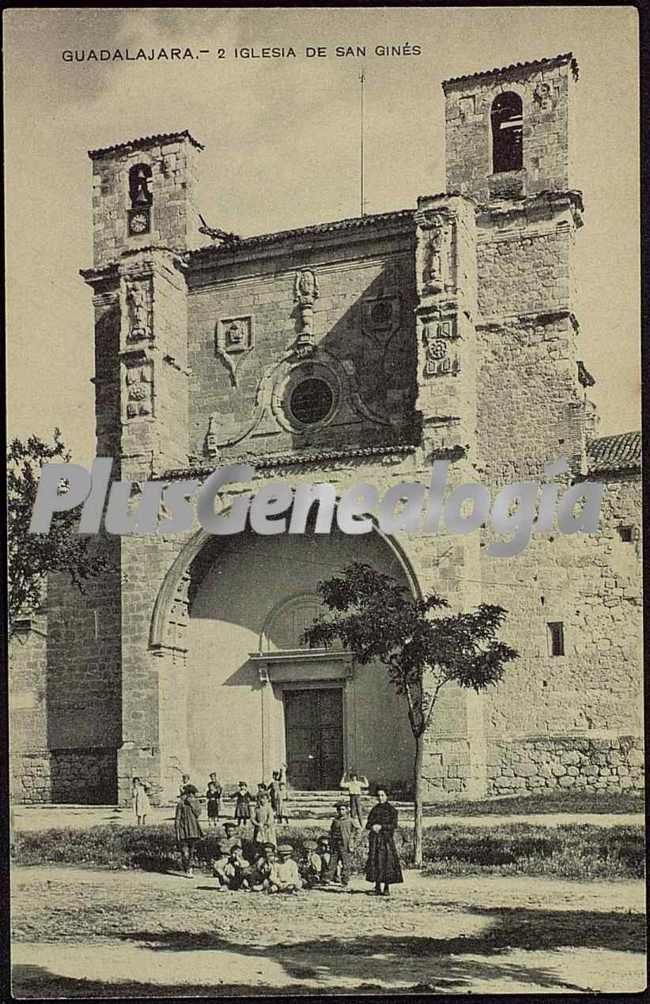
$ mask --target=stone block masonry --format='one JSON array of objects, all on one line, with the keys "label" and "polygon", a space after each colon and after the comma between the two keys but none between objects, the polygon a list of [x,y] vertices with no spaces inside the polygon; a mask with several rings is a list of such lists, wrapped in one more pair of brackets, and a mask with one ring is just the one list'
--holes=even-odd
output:
[{"label": "stone block masonry", "polygon": [[642,791],[644,787],[644,762],[643,743],[639,736],[582,737],[544,736],[488,742],[488,795],[536,793],[561,790],[596,793],[601,792]]},{"label": "stone block masonry", "polygon": [[[95,388],[97,455],[115,457],[115,480],[202,479],[215,468],[239,458],[255,466],[254,491],[273,480],[334,484],[336,490],[367,480],[382,496],[399,481],[428,482],[435,459],[450,459],[449,487],[480,481],[492,492],[521,479],[543,480],[544,465],[566,456],[571,465],[562,485],[589,473],[595,412],[587,397],[575,297],[574,243],[582,223],[582,202],[570,174],[571,111],[577,66],[569,54],[446,81],[447,194],[420,196],[414,208],[198,247],[196,167],[200,145],[187,133],[149,137],[92,152],[94,267],[81,273],[92,289],[95,312]],[[640,789],[642,774],[640,499],[639,456],[617,467],[625,436],[613,438],[595,477],[606,482],[599,534],[538,535],[513,559],[488,556],[489,529],[451,538],[443,526],[435,536],[243,535],[226,541],[203,534],[112,538],[114,567],[80,594],[59,576],[51,576],[45,608],[11,644],[11,788],[20,801],[129,801],[133,775],[147,779],[154,801],[173,799],[183,770],[201,787],[212,769],[226,785],[265,778],[290,754],[289,781],[319,787],[304,774],[321,748],[398,789],[410,786],[413,747],[406,714],[380,666],[349,669],[339,658],[300,649],[300,632],[318,608],[317,583],[354,557],[396,574],[415,595],[436,590],[456,612],[490,601],[508,610],[502,637],[520,653],[498,686],[480,695],[443,687],[425,749],[426,797],[455,799],[527,791]],[[494,101],[510,93],[522,111],[507,126],[520,139],[521,164],[512,170],[493,171]],[[336,706],[307,693],[338,690],[341,716],[319,725],[319,708]],[[287,689],[301,690],[305,719],[293,725],[286,716]],[[549,648],[549,623],[562,624],[564,649],[555,655]],[[302,761],[293,727],[309,742]],[[235,486],[223,495],[224,508],[238,498]]]}]

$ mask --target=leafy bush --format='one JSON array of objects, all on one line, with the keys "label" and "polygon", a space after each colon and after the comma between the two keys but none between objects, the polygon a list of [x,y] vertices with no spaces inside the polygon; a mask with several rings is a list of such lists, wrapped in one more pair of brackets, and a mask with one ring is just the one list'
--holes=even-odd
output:
[{"label": "leafy bush", "polygon": [[[581,824],[553,827],[516,823],[491,828],[455,824],[425,828],[423,846],[426,875],[502,874],[544,875],[588,879],[641,878],[644,873],[644,842],[642,826],[603,827]],[[16,834],[15,862],[26,865],[51,863],[164,871],[181,868],[172,826],[134,826],[106,825],[83,830],[67,828]],[[327,828],[291,826],[277,827],[278,839],[287,840],[300,855],[305,839],[314,839]],[[413,830],[401,829],[396,832],[396,842],[402,862],[407,868],[413,861]],[[197,843],[196,851],[199,867],[207,868],[216,851],[218,836],[210,834]],[[352,855],[353,872],[363,874],[367,853],[367,836],[364,832]],[[244,852],[251,846],[244,837]]]}]

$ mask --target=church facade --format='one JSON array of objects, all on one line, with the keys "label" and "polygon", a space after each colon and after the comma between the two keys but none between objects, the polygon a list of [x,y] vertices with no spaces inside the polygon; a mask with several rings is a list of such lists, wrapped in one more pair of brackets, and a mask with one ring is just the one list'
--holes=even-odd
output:
[{"label": "church facade", "polygon": [[545,480],[544,465],[566,456],[571,470],[563,484],[590,477],[605,483],[598,534],[535,533],[524,551],[508,559],[488,555],[489,530],[457,534],[315,533],[210,535],[198,526],[183,534],[104,536],[113,566],[81,595],[61,576],[51,576],[43,609],[24,620],[12,641],[10,682],[12,790],[19,801],[126,802],[134,775],[147,779],[160,800],[173,798],[182,770],[201,783],[215,769],[225,785],[268,779],[285,762],[290,785],[301,790],[335,788],[345,764],[407,795],[415,752],[405,709],[380,666],[354,667],[344,652],[304,649],[300,634],[318,611],[317,583],[356,559],[392,573],[416,595],[435,590],[460,612],[483,602],[500,603],[508,612],[502,635],[520,654],[498,686],[478,695],[449,685],[442,690],[426,748],[425,778],[430,799],[570,789],[605,791],[642,787],[641,529],[640,438],[635,432],[599,438],[574,303],[573,253],[584,210],[572,173],[574,57],[568,54],[445,81],[447,192],[419,197],[416,207],[239,240],[203,226],[195,198],[202,145],[187,132],[147,137],[92,152],[94,263],[82,272],[95,304],[96,455],[114,457],[113,478],[133,481],[135,498],[143,481],[202,480],[217,467],[240,460],[252,465],[253,481],[228,485],[220,499],[225,511],[272,482],[331,483],[338,493],[361,481],[384,493],[399,482],[429,483],[433,461],[447,459],[449,487],[479,481],[493,493],[516,480]]}]

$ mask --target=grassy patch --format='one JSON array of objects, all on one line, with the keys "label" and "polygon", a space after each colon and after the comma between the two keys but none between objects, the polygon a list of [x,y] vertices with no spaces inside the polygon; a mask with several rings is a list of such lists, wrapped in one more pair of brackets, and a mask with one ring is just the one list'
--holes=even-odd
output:
[{"label": "grassy patch", "polygon": [[623,814],[644,812],[644,798],[642,792],[605,792],[595,793],[560,790],[553,792],[499,797],[472,801],[425,802],[426,813],[430,815],[460,816],[550,814],[561,813]]},{"label": "grassy patch", "polygon": [[[424,835],[425,873],[433,875],[508,874],[545,875],[576,879],[613,879],[642,877],[644,873],[644,842],[642,826],[603,827],[579,824],[551,827],[523,823],[503,824],[490,829],[450,823],[443,826],[426,828]],[[180,863],[172,826],[131,827],[108,825],[82,830],[67,828],[17,834],[14,860],[21,864],[70,864],[112,868],[134,868],[161,872],[179,869]],[[300,852],[304,839],[313,839],[320,830],[290,826],[278,832]],[[413,862],[413,838],[411,829],[398,830],[397,841],[403,863],[408,867]],[[199,866],[207,868],[214,855],[217,837],[210,835],[199,842],[196,849]],[[353,854],[353,868],[360,874],[364,869],[367,850],[365,833]]]},{"label": "grassy patch", "polygon": [[427,830],[424,841],[425,875],[459,875],[492,873],[502,875],[542,875],[576,879],[604,879],[641,878],[644,874],[644,834],[641,826],[618,826],[605,828],[583,824],[575,824],[550,828],[528,824],[501,825],[488,831],[483,828],[448,826]]}]

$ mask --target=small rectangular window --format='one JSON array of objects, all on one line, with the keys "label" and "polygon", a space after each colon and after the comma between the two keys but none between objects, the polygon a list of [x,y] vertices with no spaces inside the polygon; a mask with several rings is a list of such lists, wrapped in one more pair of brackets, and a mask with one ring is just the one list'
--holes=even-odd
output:
[{"label": "small rectangular window", "polygon": [[619,526],[618,529],[619,536],[622,542],[627,543],[634,543],[634,526],[624,525],[626,526]]},{"label": "small rectangular window", "polygon": [[562,656],[565,654],[564,641],[564,630],[562,622],[553,622],[548,624],[549,654],[552,656]]}]

